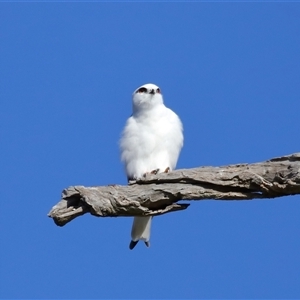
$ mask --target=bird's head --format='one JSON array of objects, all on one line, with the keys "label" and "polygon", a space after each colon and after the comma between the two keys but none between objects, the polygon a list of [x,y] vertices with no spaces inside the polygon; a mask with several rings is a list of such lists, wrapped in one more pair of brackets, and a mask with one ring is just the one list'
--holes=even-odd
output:
[{"label": "bird's head", "polygon": [[150,84],[145,84],[135,90],[133,94],[133,110],[134,112],[143,110],[147,110],[152,108],[158,105],[163,103],[163,99],[160,88],[158,86],[148,83]]}]

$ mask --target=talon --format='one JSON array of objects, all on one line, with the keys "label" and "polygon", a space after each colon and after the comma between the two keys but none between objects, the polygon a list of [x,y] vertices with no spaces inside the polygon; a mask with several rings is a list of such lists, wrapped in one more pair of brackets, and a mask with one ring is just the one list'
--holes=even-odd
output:
[{"label": "talon", "polygon": [[169,173],[170,171],[170,167],[167,167],[164,172],[165,173]]},{"label": "talon", "polygon": [[149,173],[156,175],[159,171],[159,169],[154,169],[156,170],[153,170]]}]

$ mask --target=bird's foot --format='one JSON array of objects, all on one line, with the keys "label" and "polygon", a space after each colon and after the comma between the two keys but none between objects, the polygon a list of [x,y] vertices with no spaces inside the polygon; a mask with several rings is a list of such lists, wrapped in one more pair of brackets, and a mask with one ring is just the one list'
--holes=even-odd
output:
[{"label": "bird's foot", "polygon": [[155,170],[150,171],[152,172],[147,172],[143,174],[143,177],[146,178],[147,174],[152,174],[156,175],[159,171],[159,169],[155,169]]},{"label": "bird's foot", "polygon": [[153,170],[149,173],[152,174],[156,175],[159,171],[161,169],[157,169]]},{"label": "bird's foot", "polygon": [[165,173],[169,173],[170,171],[170,167],[167,167],[164,172]]},{"label": "bird's foot", "polygon": [[150,242],[149,241],[145,241],[145,245],[148,247],[150,247]]}]

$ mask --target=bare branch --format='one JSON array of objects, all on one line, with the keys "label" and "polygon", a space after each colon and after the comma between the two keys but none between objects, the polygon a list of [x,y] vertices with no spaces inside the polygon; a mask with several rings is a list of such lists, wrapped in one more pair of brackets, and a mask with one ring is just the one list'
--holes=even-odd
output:
[{"label": "bare branch", "polygon": [[300,194],[300,152],[290,155],[274,158],[264,162],[249,164],[241,164],[218,167],[202,167],[190,169],[180,169],[167,174],[163,173],[156,175],[148,174],[142,179],[132,182],[127,186],[114,185],[95,187],[72,186],[64,190],[60,202],[52,208],[48,215],[57,225],[62,226],[79,216],[88,212],[93,215],[100,217],[135,216],[154,216],[186,209],[190,204],[178,204],[179,200],[201,200],[205,199],[226,200],[244,200],[274,198],[290,195]]}]

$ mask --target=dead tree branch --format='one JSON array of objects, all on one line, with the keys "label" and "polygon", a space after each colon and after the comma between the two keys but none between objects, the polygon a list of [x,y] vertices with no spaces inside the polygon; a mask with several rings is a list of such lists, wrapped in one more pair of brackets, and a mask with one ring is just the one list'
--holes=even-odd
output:
[{"label": "dead tree branch", "polygon": [[147,174],[145,178],[132,182],[127,186],[114,185],[95,187],[72,186],[64,190],[60,202],[53,207],[48,215],[57,225],[62,226],[79,216],[88,213],[100,217],[135,216],[154,216],[186,209],[190,204],[178,204],[179,200],[201,200],[205,199],[226,200],[244,200],[274,198],[290,195],[300,194],[300,152],[290,155],[274,158],[264,162],[249,164],[240,164],[217,167],[202,167],[190,169],[180,169],[167,174],[163,173],[156,175]]}]

